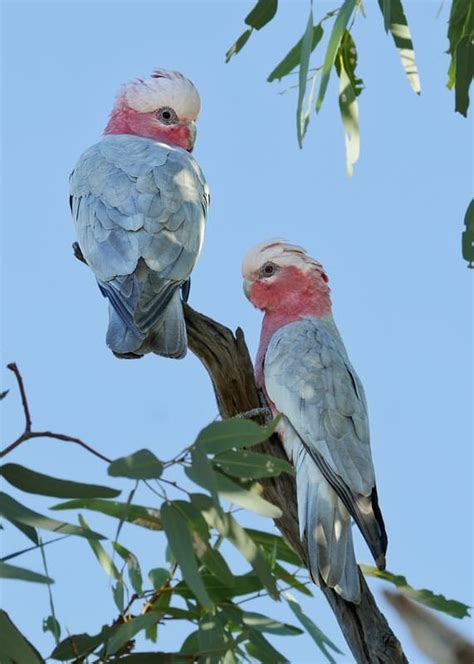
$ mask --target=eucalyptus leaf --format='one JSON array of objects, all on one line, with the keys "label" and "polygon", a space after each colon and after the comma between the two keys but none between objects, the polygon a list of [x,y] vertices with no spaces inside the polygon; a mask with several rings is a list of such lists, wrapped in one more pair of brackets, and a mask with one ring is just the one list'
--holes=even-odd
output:
[{"label": "eucalyptus leaf", "polygon": [[214,606],[201,579],[193,549],[191,534],[188,527],[187,521],[182,517],[180,512],[174,507],[172,503],[163,503],[161,510],[161,516],[164,529],[170,546],[179,565],[184,578],[200,603],[206,608],[213,609]]},{"label": "eucalyptus leaf", "polygon": [[345,0],[338,13],[334,23],[328,43],[325,57],[321,74],[321,78],[316,105],[316,112],[320,110],[325,96],[332,68],[335,62],[337,52],[339,48],[342,37],[357,4],[357,0]]},{"label": "eucalyptus leaf", "polygon": [[88,529],[84,529],[62,521],[58,521],[42,515],[29,509],[5,493],[0,492],[0,515],[13,522],[18,522],[30,527],[43,529],[56,532],[84,537],[90,540],[94,540],[105,539],[100,534]]},{"label": "eucalyptus leaf", "polygon": [[170,575],[169,570],[162,568],[154,568],[149,571],[148,576],[155,590],[159,590],[169,581]]},{"label": "eucalyptus leaf", "polygon": [[244,46],[247,42],[253,30],[249,29],[244,31],[240,36],[228,50],[226,53],[225,58],[226,63],[228,63],[230,59],[240,51]]},{"label": "eucalyptus leaf", "polygon": [[[280,80],[292,72],[301,62],[303,40],[303,36],[277,66],[272,70],[267,79],[268,82],[272,82],[275,80]],[[313,31],[311,49],[311,53],[315,49],[321,40],[323,35],[323,29],[321,24],[318,24],[313,27]]]},{"label": "eucalyptus leaf", "polygon": [[0,610],[0,631],[1,635],[0,644],[0,661],[4,664],[45,664],[45,661],[36,649],[25,637],[18,629],[4,610]]},{"label": "eucalyptus leaf", "polygon": [[448,600],[443,594],[435,594],[431,591],[426,589],[417,590],[410,586],[404,576],[394,574],[388,571],[381,571],[371,565],[359,564],[361,570],[365,576],[370,576],[388,581],[396,586],[402,593],[424,605],[447,614],[453,617],[461,619],[470,615],[469,612],[470,607],[456,600]]},{"label": "eucalyptus leaf", "polygon": [[274,18],[278,7],[278,0],[258,0],[255,6],[245,18],[245,23],[258,31]]},{"label": "eucalyptus leaf", "polygon": [[213,464],[217,465],[227,474],[244,479],[255,479],[279,475],[282,471],[294,475],[294,470],[290,463],[282,459],[268,455],[252,452],[245,450],[229,450],[214,457]]},{"label": "eucalyptus leaf", "polygon": [[137,557],[132,552],[122,545],[117,542],[112,542],[112,546],[124,561],[126,563],[130,582],[135,593],[140,594],[142,593],[143,580],[140,565]]},{"label": "eucalyptus leaf", "polygon": [[27,569],[11,565],[0,560],[0,578],[20,580],[45,584],[51,584],[55,581],[49,577],[42,574],[31,571]]},{"label": "eucalyptus leaf", "polygon": [[217,454],[226,450],[234,448],[249,447],[268,439],[274,433],[278,421],[274,421],[269,427],[261,427],[254,422],[243,418],[234,418],[222,421],[214,422],[207,426],[199,433],[195,444],[201,446],[207,454]]},{"label": "eucalyptus leaf", "polygon": [[10,484],[23,491],[30,493],[61,498],[112,498],[118,496],[121,492],[112,488],[91,484],[87,484],[55,478],[32,470],[18,464],[8,463],[0,467],[0,475],[4,477]]},{"label": "eucalyptus leaf", "polygon": [[151,626],[156,624],[160,619],[160,612],[150,611],[148,613],[133,618],[120,625],[117,629],[106,642],[106,651],[108,656],[115,654],[120,648],[133,638],[141,631],[146,629]]},{"label": "eucalyptus leaf", "polygon": [[126,477],[131,479],[140,480],[156,479],[161,476],[163,469],[163,465],[152,452],[147,449],[142,449],[130,455],[118,458],[109,465],[108,474],[114,477]]},{"label": "eucalyptus leaf", "polygon": [[246,611],[242,611],[242,623],[246,626],[263,633],[267,633],[284,636],[288,636],[299,635],[305,632],[301,629],[292,625],[286,624],[259,613]]},{"label": "eucalyptus leaf", "polygon": [[[89,544],[94,554],[107,575],[116,580],[120,580],[121,576],[112,559],[100,542],[89,538]],[[79,521],[84,530],[91,530],[83,516],[79,514]]]},{"label": "eucalyptus leaf", "polygon": [[303,611],[301,607],[294,597],[289,592],[285,592],[283,595],[293,613],[303,626],[326,658],[331,664],[336,664],[336,661],[328,650],[328,648],[339,654],[343,654],[337,647],[314,623]]},{"label": "eucalyptus leaf", "polygon": [[300,59],[299,79],[298,97],[296,118],[297,120],[297,136],[299,147],[302,148],[302,142],[308,126],[310,108],[305,113],[303,110],[303,103],[305,98],[310,56],[312,51],[313,31],[314,31],[312,5],[310,12],[305,32],[302,39]]},{"label": "eucalyptus leaf", "polygon": [[420,81],[415,59],[415,54],[410,31],[401,0],[377,0],[384,18],[385,29],[389,31],[392,36],[410,85],[416,94],[420,94],[421,90]]},{"label": "eucalyptus leaf", "polygon": [[155,508],[121,502],[98,499],[85,499],[69,501],[55,505],[51,509],[55,510],[78,509],[85,509],[101,513],[133,524],[142,527],[153,530],[162,530],[162,527],[159,510]]},{"label": "eucalyptus leaf", "polygon": [[94,651],[98,646],[102,644],[119,628],[119,623],[111,626],[105,625],[99,633],[91,636],[86,633],[68,635],[53,651],[49,658],[61,661],[76,660],[85,657]]},{"label": "eucalyptus leaf", "polygon": [[246,532],[254,542],[262,547],[266,552],[271,553],[275,552],[276,558],[278,559],[299,567],[304,565],[304,564],[299,557],[282,536],[273,534],[258,530],[246,528]]},{"label": "eucalyptus leaf", "polygon": [[264,664],[289,664],[289,660],[281,653],[272,646],[268,641],[259,631],[252,629],[248,629],[247,634],[249,642],[244,645],[248,653]]}]

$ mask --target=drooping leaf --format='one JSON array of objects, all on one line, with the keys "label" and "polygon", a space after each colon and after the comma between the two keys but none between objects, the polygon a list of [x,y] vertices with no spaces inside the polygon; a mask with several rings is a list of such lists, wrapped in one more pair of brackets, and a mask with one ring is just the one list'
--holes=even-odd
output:
[{"label": "drooping leaf", "polygon": [[97,499],[70,500],[56,505],[50,509],[56,510],[77,509],[85,509],[102,513],[138,526],[153,530],[162,530],[159,509],[120,502]]},{"label": "drooping leaf", "polygon": [[110,626],[105,625],[98,634],[91,636],[85,633],[69,635],[58,645],[55,648],[50,656],[52,659],[61,661],[76,660],[86,656],[93,652],[98,646],[102,644],[119,628],[119,624],[115,624]]},{"label": "drooping leaf", "polygon": [[111,488],[98,485],[87,484],[55,478],[34,471],[18,464],[8,463],[0,467],[0,475],[4,477],[10,484],[23,491],[30,493],[61,498],[112,498],[118,496],[121,492]]},{"label": "drooping leaf", "polygon": [[254,29],[259,30],[272,20],[276,13],[278,6],[278,0],[258,0],[256,5],[246,17],[245,22],[250,28],[243,32],[240,36],[228,50],[225,57],[227,63],[235,55],[240,51],[247,42]]},{"label": "drooping leaf", "polygon": [[291,610],[306,630],[325,657],[331,664],[336,664],[336,661],[328,650],[328,648],[339,654],[343,654],[337,647],[314,623],[303,611],[301,607],[294,597],[288,592],[283,593],[283,594]]},{"label": "drooping leaf", "polygon": [[[202,512],[204,517],[210,526],[214,528],[234,546],[247,560],[253,568],[255,572],[270,594],[274,598],[278,597],[278,589],[277,591],[275,580],[262,552],[247,533],[230,514],[219,515],[212,502],[209,497],[201,494],[192,494],[191,498],[194,505]],[[235,577],[235,587],[238,588],[239,580]]]},{"label": "drooping leaf", "polygon": [[112,595],[116,606],[120,614],[124,614],[125,600],[124,602],[125,588],[124,583],[122,578],[118,578],[116,583],[112,587]]},{"label": "drooping leaf", "polygon": [[61,632],[61,627],[58,621],[54,615],[50,615],[43,620],[43,632],[50,632],[53,636],[56,642],[59,643],[60,636]]},{"label": "drooping leaf", "polygon": [[201,556],[200,560],[215,577],[221,580],[223,584],[229,587],[233,587],[235,584],[235,578],[227,564],[224,558],[218,550],[208,547]]},{"label": "drooping leaf", "polygon": [[255,6],[245,18],[245,23],[258,31],[274,18],[278,7],[278,0],[258,0]]},{"label": "drooping leaf", "polygon": [[199,621],[198,637],[199,651],[207,653],[198,659],[203,664],[219,664],[221,661],[221,654],[227,640],[220,617],[217,615],[204,614]]},{"label": "drooping leaf", "polygon": [[163,469],[163,465],[152,452],[146,449],[141,449],[134,453],[125,457],[118,458],[109,465],[108,474],[114,477],[125,477],[137,480],[143,480],[156,479],[161,476]]},{"label": "drooping leaf", "polygon": [[4,664],[45,664],[45,660],[41,656],[34,646],[28,641],[18,629],[4,610],[0,610],[0,631],[1,635],[0,644],[0,661]]},{"label": "drooping leaf", "polygon": [[11,565],[0,560],[0,578],[22,580],[26,581],[46,584],[50,584],[54,583],[54,580],[47,576],[42,574],[31,571],[27,569]]},{"label": "drooping leaf", "polygon": [[276,558],[296,566],[305,566],[299,557],[285,540],[280,535],[276,535],[262,531],[247,528],[246,532],[256,544],[260,545],[267,553],[275,552]]},{"label": "drooping leaf", "polygon": [[392,574],[390,571],[381,571],[370,565],[360,564],[360,568],[364,575],[379,578],[394,584],[398,589],[409,597],[431,608],[445,613],[456,618],[463,618],[469,616],[469,611],[470,607],[456,600],[448,600],[443,594],[435,594],[431,591],[426,589],[417,590],[410,586],[404,576]]},{"label": "drooping leaf", "polygon": [[319,112],[323,102],[329,81],[332,68],[335,62],[336,57],[344,31],[346,28],[357,4],[357,0],[345,0],[339,11],[335,21],[333,27],[328,43],[322,70],[321,74],[321,78],[316,105],[316,111]]},{"label": "drooping leaf", "polygon": [[169,570],[162,568],[154,568],[149,571],[148,575],[151,582],[155,590],[159,590],[168,582],[170,575]]},{"label": "drooping leaf", "polygon": [[302,583],[295,575],[291,573],[280,565],[275,561],[272,565],[272,570],[274,575],[279,579],[285,582],[286,585],[297,590],[308,597],[313,595],[307,584]]},{"label": "drooping leaf", "polygon": [[113,635],[107,640],[106,646],[107,654],[111,655],[117,652],[121,647],[135,636],[139,632],[157,623],[160,618],[159,612],[149,611],[148,613],[135,617],[120,625]]},{"label": "drooping leaf", "polygon": [[[281,515],[281,510],[276,506],[263,499],[259,495],[248,490],[242,486],[234,482],[220,472],[214,471],[215,478],[219,495],[229,501],[258,514],[273,518],[279,518]],[[201,487],[211,490],[211,485],[206,478],[196,472],[195,467],[188,467],[185,471],[189,478]]]},{"label": "drooping leaf", "polygon": [[135,554],[122,545],[117,542],[113,542],[112,545],[116,551],[124,561],[126,563],[130,582],[135,593],[140,594],[142,593],[143,580],[140,565],[138,559]]},{"label": "drooping leaf", "polygon": [[247,634],[249,641],[245,645],[247,652],[253,657],[264,664],[289,664],[289,660],[277,650],[269,642],[260,632],[253,629],[248,629]]},{"label": "drooping leaf", "polygon": [[357,53],[355,44],[350,34],[346,29],[343,35],[336,59],[335,65],[340,80],[339,91],[339,106],[344,129],[344,133],[346,153],[346,168],[348,176],[352,177],[354,165],[359,158],[360,148],[359,117],[358,106],[356,98],[362,88],[362,81],[355,76],[355,70],[357,63]]},{"label": "drooping leaf", "polygon": [[255,479],[279,475],[282,471],[294,475],[294,469],[287,461],[273,456],[256,453],[245,450],[229,450],[214,457],[213,463],[218,465],[227,474],[244,479]]},{"label": "drooping leaf", "polygon": [[195,444],[191,449],[191,453],[192,463],[190,468],[186,468],[186,474],[200,486],[208,489],[214,502],[216,509],[221,512],[222,510],[219,500],[218,490],[219,491],[217,474],[208,459],[204,450],[203,446],[199,444]]},{"label": "drooping leaf", "polygon": [[404,69],[411,87],[416,94],[420,94],[421,90],[421,86],[415,59],[415,54],[410,31],[401,0],[378,0],[379,6],[384,18],[385,29],[391,33],[396,47],[399,53],[402,65]]},{"label": "drooping leaf", "polygon": [[312,5],[310,12],[305,32],[302,39],[300,58],[299,79],[299,87],[296,118],[297,122],[297,136],[299,147],[302,148],[303,139],[306,132],[309,121],[309,117],[310,107],[303,113],[303,103],[305,98],[310,56],[312,51],[313,33],[314,31]]},{"label": "drooping leaf", "polygon": [[247,42],[252,32],[252,29],[246,29],[228,50],[225,55],[225,62],[228,63],[232,57],[238,53],[244,46]]},{"label": "drooping leaf", "polygon": [[[301,62],[303,36],[268,76],[267,81],[272,82],[275,80],[280,80],[292,72]],[[313,32],[311,48],[312,53],[321,40],[323,35],[323,29],[321,24],[318,24],[313,27]]]},{"label": "drooping leaf", "polygon": [[[107,575],[116,580],[120,579],[121,575],[113,562],[110,556],[104,548],[101,543],[93,539],[89,539],[89,544],[94,554]],[[90,530],[89,526],[82,515],[79,515],[79,521],[84,530]]]},{"label": "drooping leaf", "polygon": [[38,535],[35,528],[13,520],[9,521],[24,534],[31,541],[38,546],[39,540]]},{"label": "drooping leaf", "polygon": [[68,523],[49,518],[31,510],[3,492],[0,492],[0,515],[4,516],[7,520],[14,522],[18,522],[34,528],[38,528],[66,534],[75,535],[89,539],[95,540],[104,539],[102,535],[91,530],[86,530]]},{"label": "drooping leaf", "polygon": [[463,257],[468,263],[468,268],[474,268],[474,199],[472,199],[469,204],[465,214],[464,221],[465,229],[462,234],[462,253]]},{"label": "drooping leaf", "polygon": [[200,603],[206,608],[213,609],[213,602],[209,596],[200,576],[193,548],[191,534],[188,527],[187,521],[182,517],[180,512],[174,507],[172,503],[163,503],[161,510],[161,518],[168,542],[179,565],[184,578]]},{"label": "drooping leaf", "polygon": [[195,444],[201,446],[207,454],[216,454],[234,448],[249,447],[261,442],[269,438],[275,430],[277,422],[276,419],[269,427],[261,427],[254,422],[243,418],[234,418],[226,420],[212,423],[206,427],[199,433]]},{"label": "drooping leaf", "polygon": [[242,611],[242,623],[246,626],[263,633],[267,633],[285,636],[290,636],[302,634],[303,630],[295,626],[283,623],[262,614],[254,612]]},{"label": "drooping leaf", "polygon": [[448,88],[452,89],[455,85],[455,110],[467,117],[469,102],[469,90],[474,74],[474,10],[471,0],[453,0],[451,7],[448,28],[449,52],[451,59],[448,74]]}]

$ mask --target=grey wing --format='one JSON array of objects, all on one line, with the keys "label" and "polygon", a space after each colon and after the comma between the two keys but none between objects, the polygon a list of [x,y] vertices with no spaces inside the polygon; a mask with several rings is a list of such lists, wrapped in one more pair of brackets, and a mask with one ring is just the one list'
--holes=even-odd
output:
[{"label": "grey wing", "polygon": [[273,335],[267,350],[264,365],[265,388],[269,397],[276,407],[287,419],[296,432],[308,453],[358,524],[376,559],[386,547],[386,537],[382,518],[377,502],[374,471],[370,448],[367,408],[361,384],[347,357],[344,347],[337,332],[333,333],[325,323],[316,319],[305,319],[285,326]]},{"label": "grey wing", "polygon": [[195,161],[187,152],[157,143],[149,139],[123,135],[107,137],[84,153],[70,179],[71,206],[81,248],[85,258],[97,277],[100,286],[121,319],[129,326],[132,333],[146,334],[169,304],[175,292],[189,277],[201,249],[208,201],[208,191],[203,175]]}]

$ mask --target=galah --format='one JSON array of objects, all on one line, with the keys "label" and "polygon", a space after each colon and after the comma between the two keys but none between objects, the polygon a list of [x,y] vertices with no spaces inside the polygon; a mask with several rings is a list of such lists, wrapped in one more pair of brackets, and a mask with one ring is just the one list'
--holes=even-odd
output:
[{"label": "galah", "polygon": [[350,362],[340,334],[333,319],[328,278],[321,264],[309,256],[302,247],[275,240],[258,245],[248,252],[243,261],[244,290],[250,301],[265,313],[255,368],[257,385],[263,392],[274,415],[281,415],[278,432],[287,455],[295,466],[300,537],[306,544],[312,579],[320,586],[320,578],[346,600],[359,604],[361,596],[359,577],[353,546],[351,518],[355,521],[367,543],[379,569],[384,570],[387,539],[383,519],[379,507],[370,447],[367,405],[362,384]]},{"label": "galah", "polygon": [[200,109],[200,97],[193,83],[178,72],[156,70],[150,77],[129,82],[120,89],[102,140],[83,153],[70,177],[70,202],[82,254],[94,273],[101,291],[109,303],[109,321],[106,343],[119,358],[138,358],[149,352],[168,357],[183,358],[187,349],[187,339],[180,291],[187,292],[189,278],[202,246],[209,195],[202,171],[191,155],[196,135],[195,123]]}]

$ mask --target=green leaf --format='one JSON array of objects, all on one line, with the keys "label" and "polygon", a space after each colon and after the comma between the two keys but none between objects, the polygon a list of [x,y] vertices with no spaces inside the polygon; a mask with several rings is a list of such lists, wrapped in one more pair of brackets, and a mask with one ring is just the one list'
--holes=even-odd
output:
[{"label": "green leaf", "polygon": [[359,158],[360,148],[359,118],[358,105],[356,99],[361,90],[362,81],[355,76],[355,70],[357,63],[357,53],[355,45],[350,33],[346,30],[341,41],[336,60],[336,69],[340,80],[339,91],[339,106],[344,129],[344,133],[346,153],[346,168],[348,177],[352,177],[354,165]]},{"label": "green leaf", "polygon": [[201,445],[196,444],[191,449],[192,462],[191,467],[186,469],[186,474],[200,486],[208,489],[211,495],[217,510],[221,512],[222,510],[219,500],[218,489],[218,478],[214,469],[207,458],[205,451]]},{"label": "green leaf", "polygon": [[265,664],[289,664],[289,660],[272,646],[264,636],[259,632],[250,628],[247,633],[249,642],[244,645],[248,653],[259,661]]},{"label": "green leaf", "polygon": [[308,125],[310,108],[304,114],[303,109],[303,103],[305,98],[310,56],[312,51],[313,31],[314,31],[313,20],[312,5],[310,12],[305,32],[302,39],[300,59],[299,80],[299,89],[297,107],[297,135],[299,147],[302,148],[302,142]]},{"label": "green leaf", "polygon": [[384,17],[384,23],[386,31],[390,31],[397,49],[404,69],[411,87],[416,94],[420,94],[421,90],[420,82],[417,68],[415,60],[415,54],[410,31],[401,0],[378,0],[379,6]]},{"label": "green leaf", "polygon": [[275,576],[276,576],[283,581],[289,586],[307,596],[314,596],[310,589],[297,578],[276,562],[272,563],[272,570]]},{"label": "green leaf", "polygon": [[228,63],[232,57],[238,53],[243,47],[247,42],[253,30],[249,29],[244,31],[240,36],[228,50],[225,55],[225,62]]},{"label": "green leaf", "polygon": [[10,521],[10,522],[35,544],[39,546],[39,540],[37,532],[34,528],[13,520]]},{"label": "green leaf", "polygon": [[173,503],[163,503],[161,510],[161,516],[164,529],[170,546],[179,565],[184,578],[200,603],[206,608],[213,609],[214,606],[201,579],[193,549],[192,539],[188,527],[187,521],[182,517],[180,512],[173,505]]},{"label": "green leaf", "polygon": [[234,448],[249,447],[266,440],[274,433],[277,423],[277,419],[268,427],[262,427],[251,421],[243,418],[235,418],[211,423],[200,432],[198,436],[195,444],[201,446],[207,454],[216,454]]},{"label": "green leaf", "polygon": [[93,540],[104,539],[102,535],[90,530],[86,530],[65,522],[55,520],[44,516],[31,510],[3,492],[0,492],[0,516],[4,516],[8,520],[14,522],[18,522],[34,528],[39,528],[65,534],[75,535]]},{"label": "green leaf", "polygon": [[157,623],[160,618],[160,614],[156,611],[150,611],[142,616],[138,616],[120,625],[116,632],[107,640],[106,649],[107,647],[107,655],[112,655],[137,634],[143,630]]},{"label": "green leaf", "polygon": [[[229,501],[258,514],[273,518],[279,518],[281,515],[281,510],[276,506],[263,499],[259,495],[248,490],[231,480],[221,473],[214,471],[215,478],[219,495],[225,498]],[[211,485],[209,481],[196,471],[194,466],[185,470],[188,477],[199,486],[211,490]]]},{"label": "green leaf", "polygon": [[133,524],[142,527],[153,530],[162,530],[162,527],[159,509],[120,502],[96,499],[71,500],[54,506],[50,509],[56,510],[77,509],[86,509],[102,513]]},{"label": "green leaf", "polygon": [[275,552],[276,558],[284,561],[299,567],[305,565],[283,537],[262,531],[251,529],[246,529],[247,534],[251,537],[254,542],[262,547],[266,552],[271,553]]},{"label": "green leaf", "polygon": [[119,628],[119,623],[111,626],[105,625],[98,634],[91,636],[85,633],[70,635],[66,638],[55,648],[50,656],[53,660],[66,661],[73,659],[76,661],[83,657],[85,657],[94,651],[98,646],[102,644]]},{"label": "green leaf", "polygon": [[[469,90],[474,74],[474,33],[462,37],[457,46],[456,51],[455,97],[455,111],[460,113],[465,117],[467,117],[470,100],[469,97]],[[474,11],[471,13],[474,15]]]},{"label": "green leaf", "polygon": [[119,495],[120,491],[111,488],[98,485],[80,483],[54,478],[32,470],[20,465],[12,463],[8,463],[0,467],[0,474],[11,484],[17,488],[26,492],[36,494],[61,498],[111,498]]},{"label": "green leaf", "polygon": [[225,473],[244,479],[257,479],[263,477],[269,477],[278,475],[282,472],[286,472],[294,476],[294,469],[288,462],[282,459],[268,455],[241,450],[237,451],[229,450],[214,457],[213,464],[217,464]]},{"label": "green leaf", "polygon": [[54,583],[54,580],[47,576],[31,571],[27,569],[11,565],[0,561],[0,578],[21,580],[46,584],[50,584]]},{"label": "green leaf", "polygon": [[143,581],[139,562],[135,554],[122,545],[117,542],[112,542],[112,545],[116,551],[124,561],[126,563],[130,582],[135,593],[140,594],[142,593],[142,589]]},{"label": "green leaf", "polygon": [[[110,556],[99,542],[93,539],[89,539],[88,543],[100,564],[108,576],[116,580],[120,580],[121,576]],[[84,530],[90,530],[89,526],[82,515],[79,515],[79,521]]]},{"label": "green leaf", "polygon": [[[245,531],[230,514],[220,515],[213,505],[209,497],[201,494],[193,494],[191,497],[193,504],[202,512],[204,517],[209,525],[214,528],[234,546],[247,560],[251,565],[259,578],[273,598],[277,598],[278,594],[275,579],[261,551]],[[240,582],[235,576],[235,586],[237,590]]]},{"label": "green leaf", "polygon": [[163,465],[152,452],[147,449],[142,449],[134,453],[125,457],[121,457],[112,462],[108,468],[108,475],[115,477],[126,477],[131,479],[140,480],[156,479],[161,476],[163,469]]},{"label": "green leaf", "polygon": [[469,204],[465,214],[464,221],[465,229],[462,235],[462,253],[463,257],[468,263],[468,268],[474,268],[474,199],[472,199]]},{"label": "green leaf", "polygon": [[223,557],[218,550],[208,547],[206,551],[201,555],[200,560],[215,577],[221,580],[223,584],[229,587],[233,587],[235,584],[235,578]]},{"label": "green leaf", "polygon": [[328,43],[325,57],[321,74],[321,80],[316,103],[316,112],[320,110],[325,96],[332,68],[333,67],[343,34],[348,24],[358,0],[345,0],[339,11],[335,21],[333,27]]},{"label": "green leaf", "polygon": [[278,7],[278,0],[258,0],[257,4],[245,18],[245,23],[258,31],[274,18]]},{"label": "green leaf", "polygon": [[169,570],[162,568],[154,568],[149,571],[148,575],[151,582],[155,590],[161,589],[168,581],[170,577]]},{"label": "green leaf", "polygon": [[446,599],[444,595],[438,595],[429,590],[425,589],[417,590],[410,586],[404,576],[393,574],[387,571],[381,571],[371,565],[359,564],[361,570],[365,576],[370,576],[382,579],[395,585],[399,590],[412,599],[431,608],[445,613],[456,618],[460,618],[468,617],[470,607],[458,601]]},{"label": "green leaf", "polygon": [[225,634],[221,620],[217,615],[204,614],[199,621],[198,637],[199,651],[208,653],[199,658],[199,662],[203,664],[220,664],[222,650],[228,646],[225,645],[226,641]]},{"label": "green leaf", "polygon": [[[268,76],[267,81],[272,82],[275,80],[280,80],[289,74],[300,64],[302,51],[303,36]],[[313,31],[311,49],[312,53],[321,40],[323,35],[323,29],[321,24],[318,24],[313,27]]]},{"label": "green leaf", "polygon": [[45,619],[43,621],[43,632],[51,632],[56,642],[59,643],[60,636],[61,632],[61,627],[58,621],[54,615],[50,615]]},{"label": "green leaf", "polygon": [[2,400],[6,397],[10,390],[8,388],[7,390],[0,392],[0,400]]},{"label": "green leaf", "polygon": [[4,664],[45,664],[45,661],[36,649],[21,633],[4,610],[0,610],[0,631],[1,635],[0,644],[0,661]]},{"label": "green leaf", "polygon": [[328,647],[338,654],[343,654],[337,647],[313,622],[303,611],[296,599],[288,592],[283,593],[283,594],[291,610],[306,630],[328,661],[332,664],[336,664],[335,660],[328,651]]},{"label": "green leaf", "polygon": [[259,613],[243,611],[242,614],[242,623],[246,626],[251,628],[259,632],[287,636],[299,635],[305,633],[300,628],[287,624],[282,623],[265,615]]}]

